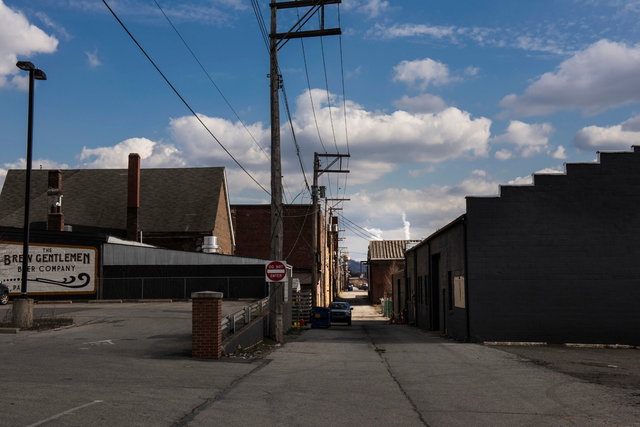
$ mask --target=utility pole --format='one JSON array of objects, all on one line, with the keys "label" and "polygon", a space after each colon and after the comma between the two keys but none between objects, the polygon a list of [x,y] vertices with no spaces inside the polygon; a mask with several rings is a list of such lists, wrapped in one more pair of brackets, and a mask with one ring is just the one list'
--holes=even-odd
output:
[{"label": "utility pole", "polygon": [[[312,207],[313,211],[312,234],[312,249],[313,253],[312,266],[312,286],[314,298],[314,302],[319,303],[324,301],[318,301],[317,289],[318,279],[318,257],[319,259],[318,249],[318,177],[324,173],[349,173],[349,170],[342,170],[342,159],[350,157],[350,154],[321,154],[314,152],[314,173],[312,191]],[[320,157],[329,159],[334,158],[321,169]],[[332,166],[338,162],[338,169],[332,169]]]},{"label": "utility pole", "polygon": [[[281,260],[283,255],[282,190],[281,156],[280,151],[279,93],[281,78],[278,65],[278,51],[287,43],[289,39],[341,34],[340,28],[324,29],[325,5],[341,3],[341,0],[303,0],[278,2],[274,0],[270,3],[271,13],[270,38],[270,89],[271,111],[271,237],[270,254],[272,260]],[[277,33],[277,10],[282,9],[299,8],[302,7],[310,7],[300,19],[285,33]],[[301,31],[304,25],[319,11],[321,15],[320,30]]]},{"label": "utility pole", "polygon": [[[277,0],[273,0],[270,4],[271,11],[270,38],[270,88],[271,122],[271,230],[270,253],[271,260],[283,261],[283,229],[282,180],[280,139],[279,92],[281,84],[278,62],[278,50],[286,44],[289,39],[295,38],[342,34],[340,29],[324,29],[324,8],[326,4],[332,4],[341,3],[341,0],[306,0],[277,2]],[[284,326],[283,322],[284,304],[284,285],[288,286],[288,282],[272,282],[269,289],[270,303],[270,336],[280,343],[284,338]],[[278,33],[277,26],[277,9],[299,8],[300,7],[309,7],[307,11],[287,33]],[[301,31],[302,27],[319,11],[321,12],[320,29],[311,31]]]}]

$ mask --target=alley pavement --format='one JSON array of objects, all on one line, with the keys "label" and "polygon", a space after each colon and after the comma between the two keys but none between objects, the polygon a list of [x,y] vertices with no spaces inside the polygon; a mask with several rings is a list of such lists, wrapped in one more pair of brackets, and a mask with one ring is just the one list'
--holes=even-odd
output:
[{"label": "alley pavement", "polygon": [[[307,330],[263,358],[249,359],[224,358],[219,361],[194,360],[190,356],[190,303],[150,303],[79,307],[65,315],[77,317],[75,326],[53,331],[0,335],[0,355],[3,365],[1,425],[103,426],[203,426],[218,425],[245,426],[396,425],[401,426],[506,425],[640,425],[640,384],[603,384],[561,371],[548,364],[497,348],[456,342],[404,325],[391,325],[370,305],[355,305],[353,325]],[[626,363],[640,364],[639,350],[618,350],[617,369],[626,370]],[[357,292],[344,297],[363,296]]]}]

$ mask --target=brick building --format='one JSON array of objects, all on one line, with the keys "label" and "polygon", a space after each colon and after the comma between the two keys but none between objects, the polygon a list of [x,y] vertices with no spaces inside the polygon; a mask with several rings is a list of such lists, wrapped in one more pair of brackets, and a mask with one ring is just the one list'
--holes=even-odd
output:
[{"label": "brick building", "polygon": [[[65,225],[75,231],[101,233],[177,250],[201,251],[204,237],[216,236],[220,254],[234,254],[234,237],[231,222],[225,168],[182,168],[140,169],[139,156],[133,153],[130,157],[129,169],[81,169],[56,171],[32,170],[31,211],[31,228],[35,230],[47,229],[52,219],[55,227],[59,230]],[[9,170],[0,197],[0,226],[23,228],[25,170]]]},{"label": "brick building", "polygon": [[368,251],[367,258],[369,289],[369,298],[372,303],[378,303],[381,298],[385,297],[385,294],[391,296],[392,292],[392,275],[404,270],[405,266],[405,262],[404,253],[408,245],[420,242],[417,240],[382,240],[380,241],[370,241]]},{"label": "brick building", "polygon": [[[313,214],[312,205],[296,205],[284,204],[283,209],[283,254],[286,262],[293,267],[293,277],[299,279],[302,286],[311,287],[312,257],[312,220]],[[271,205],[232,205],[231,209],[236,245],[235,254],[239,256],[266,259],[270,259],[271,219]],[[318,236],[322,236],[321,229]],[[321,226],[322,221],[318,221]],[[322,241],[319,237],[318,242]]]},{"label": "brick building", "polygon": [[565,174],[534,174],[533,185],[501,187],[498,197],[467,197],[467,212],[411,249],[406,252],[406,299],[400,302],[418,326],[456,338],[477,341],[516,341],[562,343],[640,344],[640,272],[638,268],[640,229],[640,146],[634,146],[632,152],[600,152],[598,162],[567,164]]}]

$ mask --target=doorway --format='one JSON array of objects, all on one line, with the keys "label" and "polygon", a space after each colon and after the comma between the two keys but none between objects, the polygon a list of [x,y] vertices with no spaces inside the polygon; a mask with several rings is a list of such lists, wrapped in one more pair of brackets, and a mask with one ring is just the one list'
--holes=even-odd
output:
[{"label": "doorway", "polygon": [[433,254],[431,257],[431,266],[430,273],[431,271],[430,284],[430,305],[428,308],[430,315],[430,329],[436,331],[440,329],[439,303],[440,301],[439,295],[440,283],[440,254]]}]

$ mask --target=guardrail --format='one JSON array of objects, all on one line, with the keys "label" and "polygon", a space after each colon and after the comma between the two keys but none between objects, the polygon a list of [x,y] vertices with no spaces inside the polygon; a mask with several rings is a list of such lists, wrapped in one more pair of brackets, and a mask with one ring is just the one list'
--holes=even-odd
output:
[{"label": "guardrail", "polygon": [[222,318],[221,325],[223,336],[228,336],[238,331],[248,324],[253,320],[263,314],[268,307],[269,301],[269,297],[265,298],[245,307],[238,311],[230,314]]}]

